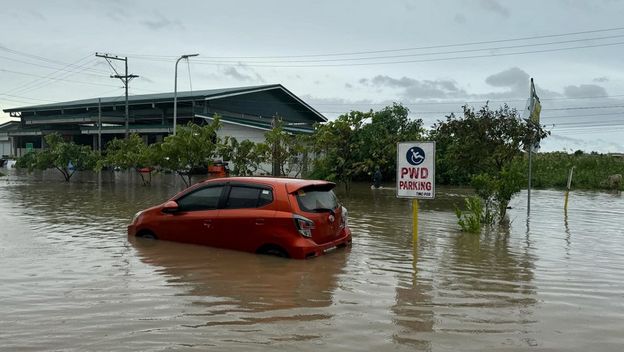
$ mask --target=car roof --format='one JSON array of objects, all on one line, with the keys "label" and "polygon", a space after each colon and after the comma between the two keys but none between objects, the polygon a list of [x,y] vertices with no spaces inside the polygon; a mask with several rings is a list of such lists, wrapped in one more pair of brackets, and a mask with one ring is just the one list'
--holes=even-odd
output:
[{"label": "car roof", "polygon": [[201,182],[203,183],[214,182],[245,182],[261,184],[275,186],[284,184],[288,193],[293,193],[303,188],[314,186],[323,186],[330,187],[330,189],[335,187],[335,183],[323,180],[312,180],[292,178],[270,177],[226,177],[222,178],[209,179]]}]

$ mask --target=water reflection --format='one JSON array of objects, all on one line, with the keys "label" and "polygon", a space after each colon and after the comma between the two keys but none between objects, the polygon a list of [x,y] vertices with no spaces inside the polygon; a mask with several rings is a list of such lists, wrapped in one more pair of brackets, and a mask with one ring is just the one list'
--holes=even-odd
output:
[{"label": "water reflection", "polygon": [[394,322],[399,328],[392,336],[394,343],[413,347],[423,351],[431,351],[431,337],[430,333],[434,331],[434,325],[435,315],[433,309],[432,298],[432,282],[423,275],[419,275],[418,262],[419,253],[418,242],[413,243],[413,272],[411,275],[405,274],[399,275],[395,294],[396,303],[391,309],[395,315]]},{"label": "water reflection", "polygon": [[[202,297],[192,303],[206,308],[205,316],[229,315],[233,312],[252,313],[281,310],[327,307],[332,304],[332,295],[337,285],[338,276],[343,272],[349,253],[348,248],[311,261],[288,260],[233,251],[161,241],[128,238],[142,262],[158,268],[157,272],[166,278],[169,285],[185,287],[186,295]],[[255,319],[248,317],[240,317],[235,321],[212,320],[204,325],[247,324],[258,323]],[[311,319],[329,319],[332,315],[325,314],[297,315],[295,319],[303,321]],[[286,319],[272,317],[268,319]]]}]

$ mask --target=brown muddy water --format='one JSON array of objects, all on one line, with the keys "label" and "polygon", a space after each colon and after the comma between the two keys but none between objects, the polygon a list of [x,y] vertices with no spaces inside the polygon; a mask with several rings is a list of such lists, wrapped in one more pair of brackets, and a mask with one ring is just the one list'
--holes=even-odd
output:
[{"label": "brown muddy water", "polygon": [[319,351],[622,351],[624,347],[624,196],[595,192],[572,192],[567,218],[563,215],[563,192],[548,190],[532,192],[532,216],[526,221],[526,192],[511,201],[510,226],[479,235],[459,233],[452,204],[460,203],[465,191],[439,187],[437,200],[421,202],[419,237],[416,246],[412,245],[410,201],[396,199],[392,189],[371,191],[367,185],[358,185],[350,196],[338,195],[349,210],[354,246],[303,262],[162,241],[136,240],[129,243],[125,228],[136,211],[161,202],[183,187],[172,175],[158,176],[151,187],[142,187],[134,174],[77,175],[69,185],[53,173],[27,175],[12,171],[0,180],[0,351],[155,351],[174,350],[223,351]]}]

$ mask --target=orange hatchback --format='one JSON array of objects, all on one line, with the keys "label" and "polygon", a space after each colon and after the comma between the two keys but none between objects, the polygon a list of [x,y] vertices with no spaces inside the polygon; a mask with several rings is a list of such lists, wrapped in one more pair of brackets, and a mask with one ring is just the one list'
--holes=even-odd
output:
[{"label": "orange hatchback", "polygon": [[350,245],[352,240],[347,221],[347,211],[339,202],[333,191],[335,184],[327,181],[260,177],[233,177],[207,180],[197,184],[179,193],[163,204],[138,212],[128,227],[128,236],[134,236],[188,243],[301,259],[319,256],[330,250]]}]

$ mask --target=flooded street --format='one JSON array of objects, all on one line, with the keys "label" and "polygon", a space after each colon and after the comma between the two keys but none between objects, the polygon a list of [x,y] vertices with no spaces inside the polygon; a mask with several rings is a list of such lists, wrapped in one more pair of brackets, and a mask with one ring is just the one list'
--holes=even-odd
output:
[{"label": "flooded street", "polygon": [[320,351],[524,351],[620,351],[624,345],[624,198],[621,194],[575,191],[570,196],[568,216],[563,215],[563,192],[548,190],[532,192],[531,219],[526,218],[526,192],[513,199],[509,212],[510,226],[479,235],[460,233],[452,204],[462,204],[463,189],[438,188],[436,201],[421,201],[418,244],[412,244],[410,200],[396,199],[394,189],[374,190],[357,184],[349,197],[339,190],[337,195],[349,210],[349,224],[353,231],[353,246],[306,262],[162,241],[128,240],[125,228],[136,211],[161,202],[183,188],[182,182],[171,175],[156,176],[152,187],[141,186],[139,176],[126,174],[76,175],[68,185],[54,173],[28,175],[12,171],[0,181],[0,351],[161,351],[165,350],[256,351],[280,350]]}]

